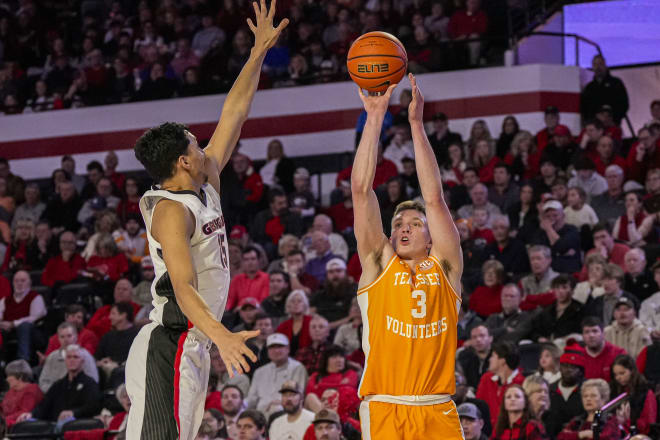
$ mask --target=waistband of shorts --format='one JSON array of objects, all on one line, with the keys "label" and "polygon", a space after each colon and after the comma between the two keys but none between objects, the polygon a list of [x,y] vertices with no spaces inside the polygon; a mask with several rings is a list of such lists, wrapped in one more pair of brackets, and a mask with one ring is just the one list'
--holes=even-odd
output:
[{"label": "waistband of shorts", "polygon": [[363,400],[369,402],[369,401],[416,406],[443,404],[451,401],[451,395],[447,394],[423,395],[382,395],[369,395],[364,397]]},{"label": "waistband of shorts", "polygon": [[201,337],[198,335],[189,332],[186,338],[187,341],[197,343],[205,347],[205,350],[209,351],[213,343],[211,339],[205,337]]}]

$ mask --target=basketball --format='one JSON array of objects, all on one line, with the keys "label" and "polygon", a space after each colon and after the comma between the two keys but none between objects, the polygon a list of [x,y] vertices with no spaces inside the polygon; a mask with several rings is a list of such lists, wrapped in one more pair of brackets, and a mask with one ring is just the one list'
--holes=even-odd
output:
[{"label": "basketball", "polygon": [[349,50],[347,58],[347,68],[352,80],[361,88],[373,93],[386,91],[390,85],[398,83],[406,73],[407,67],[407,55],[403,44],[394,36],[388,33],[375,31],[364,34],[355,41]]}]

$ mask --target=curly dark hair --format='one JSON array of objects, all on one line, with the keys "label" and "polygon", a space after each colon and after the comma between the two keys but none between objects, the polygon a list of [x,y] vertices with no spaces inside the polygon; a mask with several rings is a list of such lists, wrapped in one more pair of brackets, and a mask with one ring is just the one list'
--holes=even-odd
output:
[{"label": "curly dark hair", "polygon": [[162,183],[165,180],[173,176],[176,162],[180,156],[186,154],[189,143],[189,139],[186,135],[186,131],[189,131],[188,127],[183,124],[171,122],[166,122],[157,127],[152,128],[145,132],[137,141],[134,148],[135,156],[143,165],[152,178],[158,183]]}]

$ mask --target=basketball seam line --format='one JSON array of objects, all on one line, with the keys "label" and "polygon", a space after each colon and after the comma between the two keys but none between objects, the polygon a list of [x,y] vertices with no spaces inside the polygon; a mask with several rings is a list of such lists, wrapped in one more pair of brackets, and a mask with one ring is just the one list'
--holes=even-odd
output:
[{"label": "basketball seam line", "polygon": [[395,71],[391,72],[386,75],[375,77],[367,77],[361,76],[354,74],[349,71],[349,75],[356,78],[361,79],[373,80],[382,79],[393,75],[397,73],[403,69],[407,68],[407,62],[406,64]]},{"label": "basketball seam line", "polygon": [[352,57],[347,59],[347,62],[351,61],[358,58],[373,57],[383,57],[398,58],[402,60],[406,60],[407,58],[402,57],[398,55],[394,55],[376,54],[369,54],[367,55],[360,55]]},{"label": "basketball seam line", "polygon": [[367,36],[363,36],[359,38],[353,44],[357,43],[363,39],[372,38],[381,38],[390,41],[402,49],[403,49],[404,53],[406,53],[406,51],[403,45],[392,39],[384,36],[378,35],[371,35]]}]

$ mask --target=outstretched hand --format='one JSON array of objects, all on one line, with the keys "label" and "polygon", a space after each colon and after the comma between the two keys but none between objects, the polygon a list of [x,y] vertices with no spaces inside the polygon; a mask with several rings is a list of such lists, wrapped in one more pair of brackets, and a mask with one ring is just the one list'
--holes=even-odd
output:
[{"label": "outstretched hand", "polygon": [[384,115],[387,111],[389,104],[390,99],[393,92],[397,85],[397,84],[390,85],[385,93],[381,95],[365,95],[362,89],[358,86],[358,93],[363,103],[365,109],[368,114],[380,114]]},{"label": "outstretched hand", "polygon": [[418,86],[417,87],[416,79],[412,73],[409,73],[408,75],[412,88],[412,99],[409,105],[408,114],[409,122],[423,122],[424,99],[422,94]]},{"label": "outstretched hand", "polygon": [[213,340],[218,347],[220,355],[227,368],[227,371],[230,377],[234,377],[234,371],[241,373],[247,373],[250,369],[246,357],[253,362],[257,362],[257,358],[253,351],[246,345],[246,341],[259,335],[261,331],[243,331],[235,333],[230,332],[224,336]]},{"label": "outstretched hand", "polygon": [[270,9],[267,9],[265,0],[260,0],[260,4],[253,2],[253,6],[255,13],[256,26],[250,17],[247,20],[247,24],[255,36],[255,47],[265,52],[269,49],[274,46],[284,28],[288,25],[289,21],[287,18],[283,19],[277,27],[273,27],[273,22],[276,6],[276,0],[271,1]]}]

